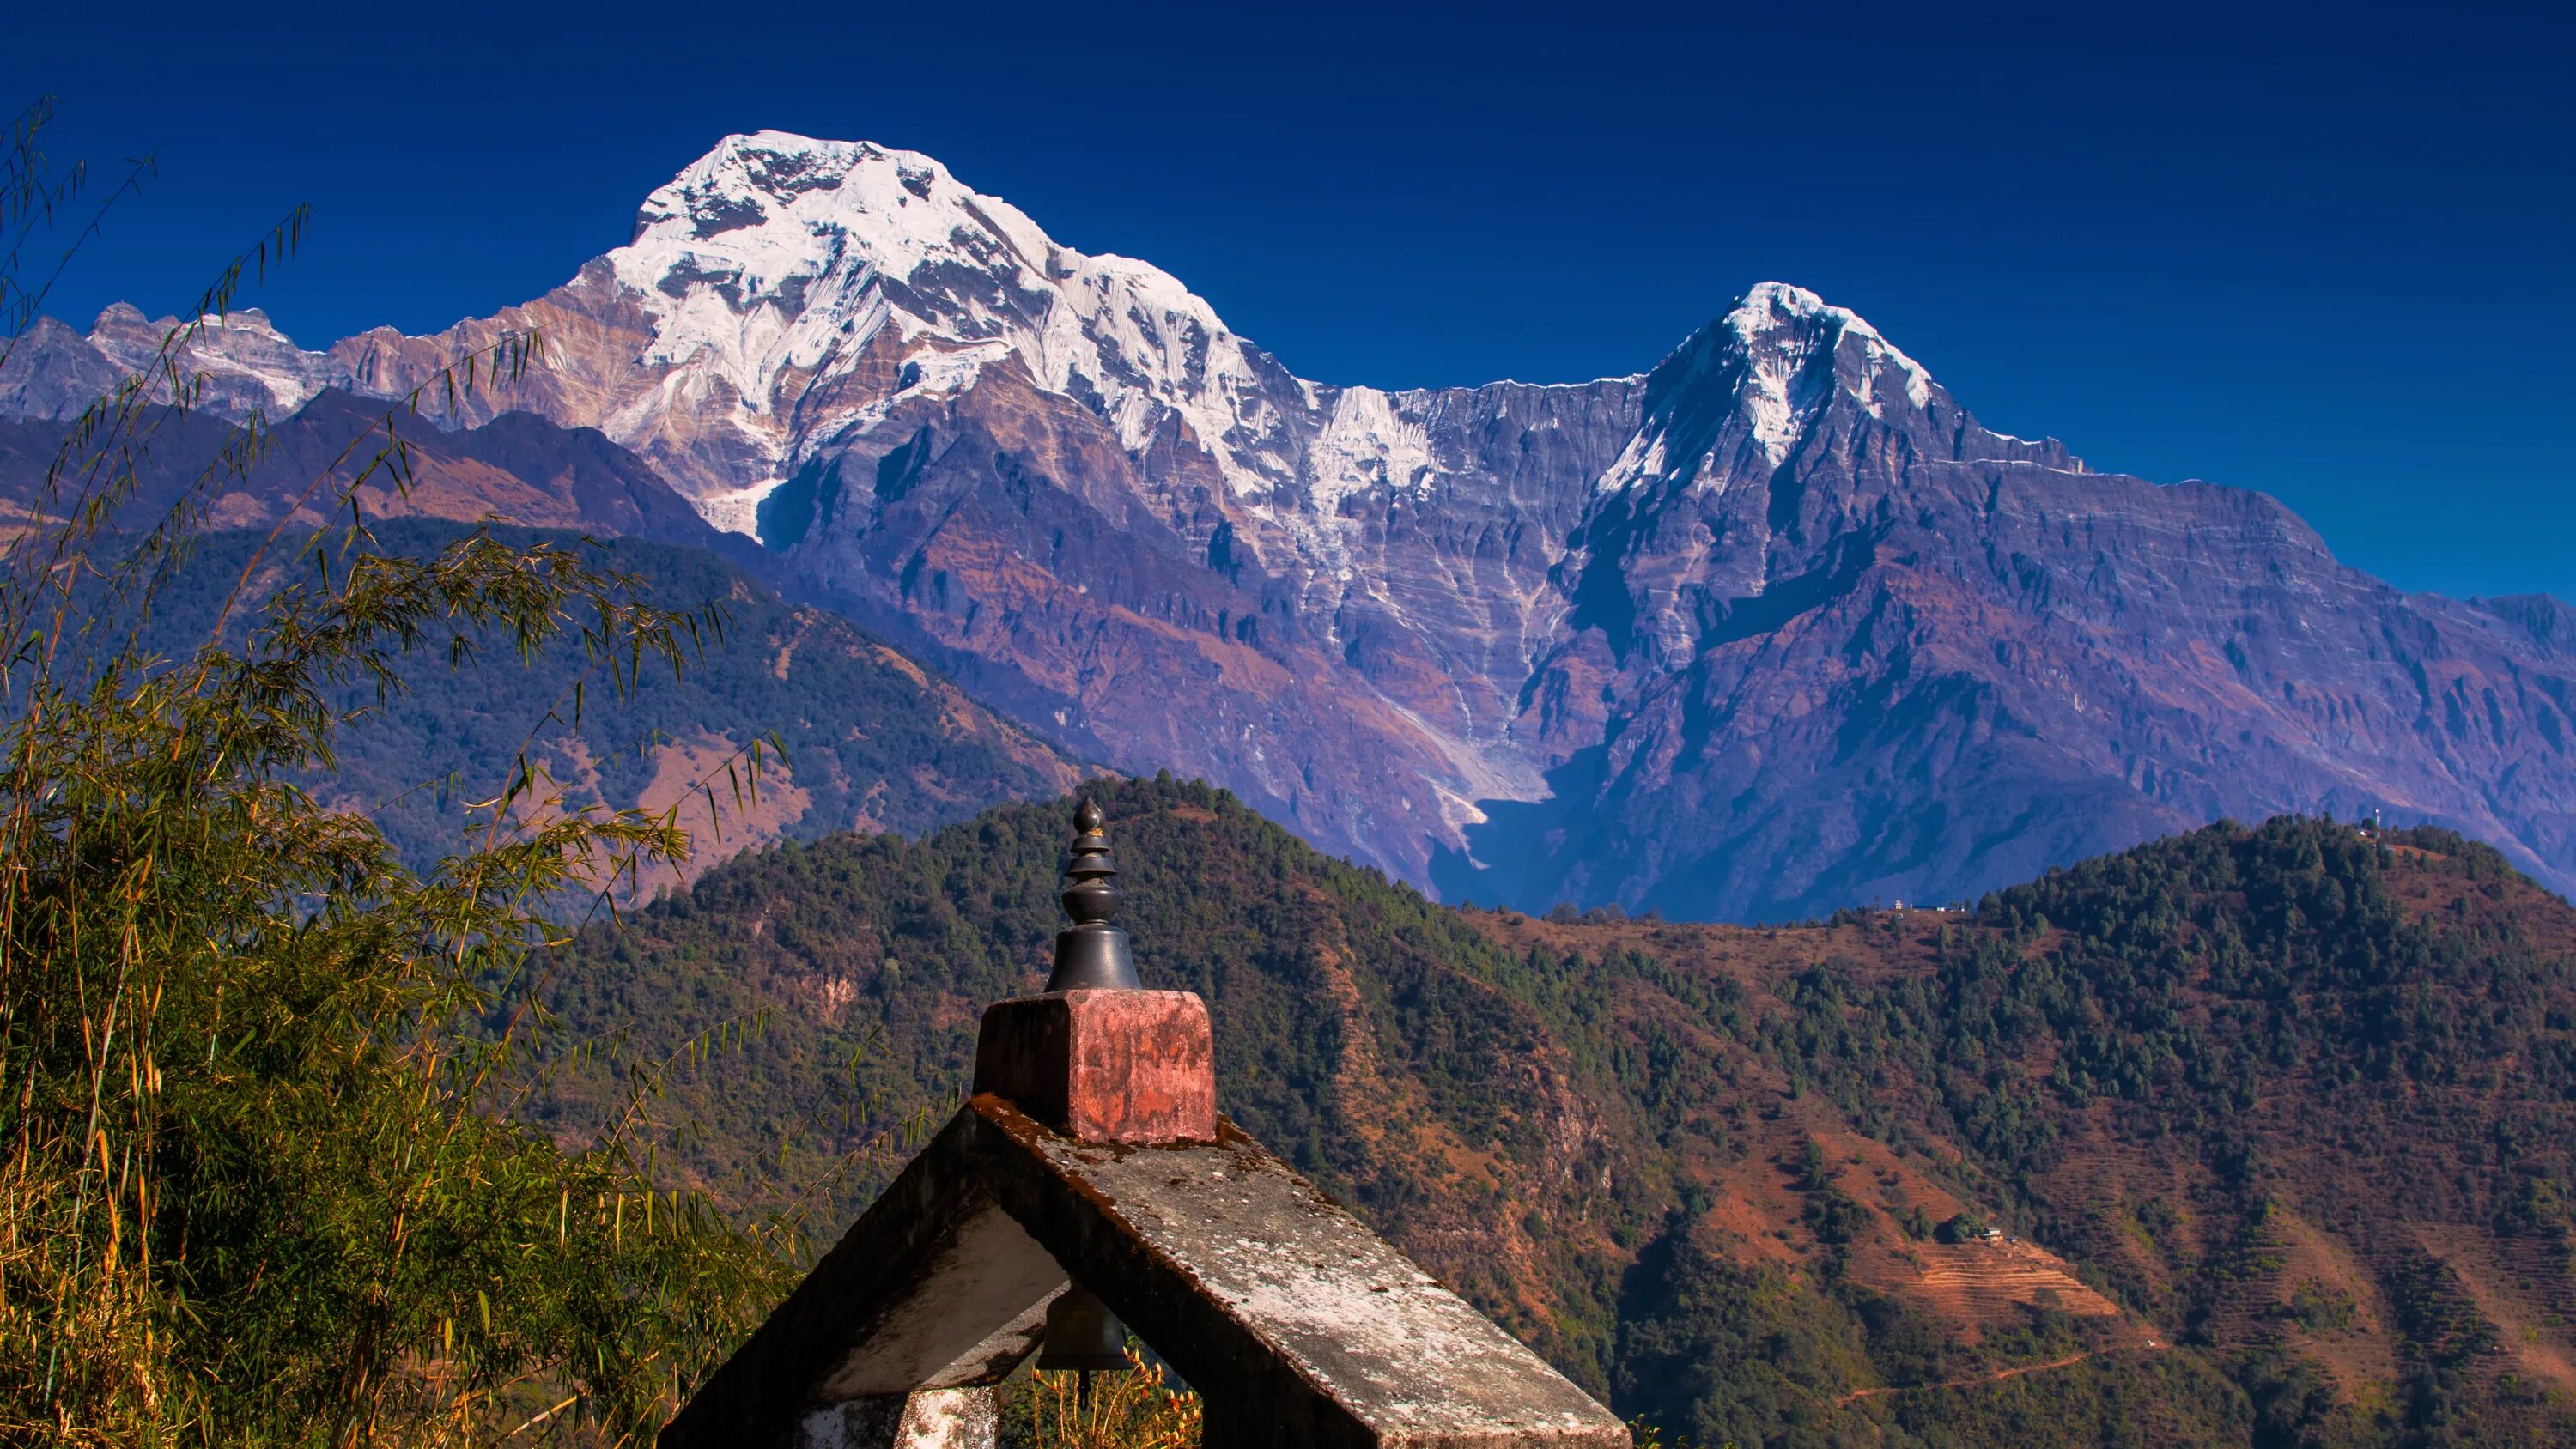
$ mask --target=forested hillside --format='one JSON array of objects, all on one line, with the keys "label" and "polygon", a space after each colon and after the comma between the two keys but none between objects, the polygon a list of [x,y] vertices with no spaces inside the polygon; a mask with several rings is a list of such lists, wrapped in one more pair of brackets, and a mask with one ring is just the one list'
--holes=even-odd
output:
[{"label": "forested hillside", "polygon": [[[1201,991],[1216,1012],[1221,1105],[1598,1393],[1692,1442],[2528,1443],[2576,1433],[2576,1273],[2570,1273],[2570,1143],[2576,1143],[2576,911],[2515,875],[2494,852],[2435,831],[2378,837],[2325,821],[2225,824],[2051,875],[1962,912],[1879,912],[1772,930],[1452,911],[1309,849],[1216,790],[1162,780],[1103,787],[1147,983]],[[1066,810],[1010,805],[918,840],[841,835],[737,858],[554,963],[569,1043],[607,1033],[668,1062],[662,1136],[678,1167],[746,1209],[798,1209],[826,1242],[898,1163],[911,1125],[944,1113],[965,1087],[980,1006],[1042,980]],[[550,1112],[566,1132],[625,1099],[569,1055]]]}]

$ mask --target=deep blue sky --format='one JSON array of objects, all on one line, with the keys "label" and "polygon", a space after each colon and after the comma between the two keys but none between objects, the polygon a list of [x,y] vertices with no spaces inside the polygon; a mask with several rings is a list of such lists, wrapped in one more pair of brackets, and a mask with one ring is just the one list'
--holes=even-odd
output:
[{"label": "deep blue sky", "polygon": [[66,277],[52,310],[81,323],[117,297],[163,312],[193,298],[213,264],[301,200],[317,208],[307,250],[254,300],[309,346],[378,322],[425,330],[540,293],[625,236],[637,202],[725,132],[771,127],[927,150],[1076,247],[1155,260],[1303,376],[1394,385],[1582,377],[1642,370],[1754,280],[1790,279],[1860,311],[2000,430],[2060,436],[2098,467],[2264,488],[2303,512],[2346,559],[2411,588],[2576,595],[2576,224],[2576,30],[2544,8],[2305,9],[2046,6],[1460,7],[725,6],[418,6],[399,19],[263,5],[234,16],[55,4],[7,22],[0,98],[61,97],[56,155],[156,156],[159,177]]}]

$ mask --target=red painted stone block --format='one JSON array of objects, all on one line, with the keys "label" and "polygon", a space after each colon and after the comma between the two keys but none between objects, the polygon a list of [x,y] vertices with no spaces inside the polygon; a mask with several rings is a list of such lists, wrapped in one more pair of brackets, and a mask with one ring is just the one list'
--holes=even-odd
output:
[{"label": "red painted stone block", "polygon": [[1205,1002],[1192,992],[1077,989],[997,1001],[983,1014],[974,1089],[1012,1101],[1023,1113],[1081,1142],[1155,1144],[1217,1141],[1211,1025]]}]

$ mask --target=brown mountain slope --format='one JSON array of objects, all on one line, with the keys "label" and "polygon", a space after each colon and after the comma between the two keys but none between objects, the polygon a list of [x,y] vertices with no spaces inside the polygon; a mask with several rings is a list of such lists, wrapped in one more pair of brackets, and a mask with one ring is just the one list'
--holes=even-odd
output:
[{"label": "brown mountain slope", "polygon": [[[528,413],[506,413],[471,429],[443,429],[426,417],[342,391],[327,390],[270,423],[260,440],[255,462],[206,501],[212,528],[265,528],[285,521],[289,538],[325,524],[335,496],[352,488],[366,519],[427,518],[470,523],[496,516],[525,526],[573,529],[695,547],[756,561],[758,555],[721,535],[642,461],[592,428],[561,427]],[[213,413],[161,411],[140,427],[135,500],[123,517],[127,526],[145,526],[187,491],[207,487],[209,467],[233,445],[234,423]],[[46,481],[72,425],[52,420],[0,418],[0,507],[18,511],[47,507]]]},{"label": "brown mountain slope", "polygon": [[[2446,1431],[2499,1444],[2576,1431],[2566,1387],[2570,1157],[2576,1130],[2576,914],[2481,848],[2430,832],[2387,841],[2319,822],[2214,828],[2058,873],[1963,914],[1904,910],[1777,930],[1455,912],[1312,852],[1205,787],[1139,781],[1107,793],[1147,979],[1201,990],[1215,1008],[1222,1104],[1478,1302],[1619,1405],[1705,1443],[2356,1443]],[[563,1009],[577,1031],[632,1030],[636,1044],[754,1037],[671,1068],[675,1161],[748,1207],[823,1181],[814,1230],[832,1234],[900,1157],[903,1123],[955,1100],[981,1004],[1041,979],[1062,812],[1009,806],[916,842],[839,837],[737,859],[562,963]],[[553,1106],[567,1134],[614,1096],[611,1083],[575,1074]]]}]

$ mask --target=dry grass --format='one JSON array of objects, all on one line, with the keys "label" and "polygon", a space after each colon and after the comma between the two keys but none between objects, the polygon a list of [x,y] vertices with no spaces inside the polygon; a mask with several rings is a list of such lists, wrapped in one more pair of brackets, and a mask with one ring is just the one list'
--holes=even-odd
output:
[{"label": "dry grass", "polygon": [[1202,1405],[1197,1395],[1168,1382],[1159,1366],[1149,1363],[1132,1346],[1127,1353],[1136,1369],[1128,1373],[1091,1375],[1087,1397],[1079,1375],[1071,1373],[1036,1373],[1011,1385],[1003,1417],[1012,1442],[1034,1449],[1184,1449],[1201,1443]]}]

